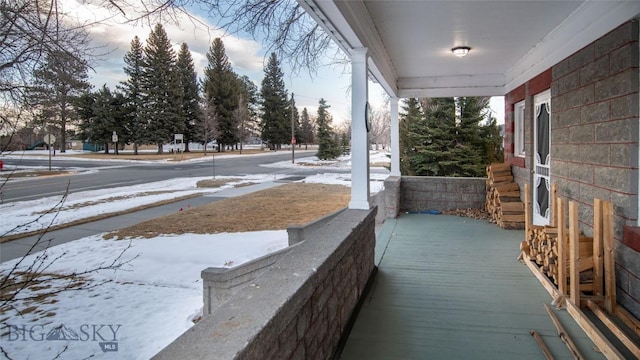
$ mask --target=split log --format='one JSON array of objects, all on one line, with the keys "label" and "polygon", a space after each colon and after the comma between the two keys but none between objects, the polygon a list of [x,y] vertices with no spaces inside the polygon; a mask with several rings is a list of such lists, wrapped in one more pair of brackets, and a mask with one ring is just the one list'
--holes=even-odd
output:
[{"label": "split log", "polygon": [[485,208],[493,220],[499,226],[506,229],[523,229],[525,224],[524,209],[524,205],[520,199],[520,190],[518,184],[513,181],[513,177],[511,171],[511,165],[506,163],[492,163],[486,167],[487,174],[486,187]]}]

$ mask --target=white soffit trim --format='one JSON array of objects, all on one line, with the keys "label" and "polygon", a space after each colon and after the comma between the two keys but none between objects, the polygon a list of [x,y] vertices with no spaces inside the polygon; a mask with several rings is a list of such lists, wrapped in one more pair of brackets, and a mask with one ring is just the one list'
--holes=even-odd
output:
[{"label": "white soffit trim", "polygon": [[364,47],[368,48],[370,61],[369,68],[380,85],[391,95],[397,94],[397,74],[377,29],[363,1],[355,1],[342,1],[336,2],[336,5],[359,38]]},{"label": "white soffit trim", "polygon": [[366,7],[362,1],[346,1],[337,3],[333,1],[299,0],[297,1],[330,36],[343,51],[351,56],[352,49],[367,48],[369,55],[369,73],[385,90],[390,95],[397,94],[398,89],[396,83],[397,75],[380,37]]},{"label": "white soffit trim", "polygon": [[404,97],[465,96],[500,96],[504,95],[504,74],[483,74],[481,75],[465,75],[410,78],[400,78],[398,82],[400,96]]},{"label": "white soffit trim", "polygon": [[553,30],[512,67],[505,72],[506,81],[504,93],[507,93],[548,69],[625,22],[634,18],[640,14],[640,1],[584,1],[569,17]]},{"label": "white soffit trim", "polygon": [[447,97],[470,96],[476,96],[480,97],[489,96],[503,96],[504,94],[502,85],[498,87],[480,86],[474,87],[463,87],[455,88],[457,87],[439,88],[417,89],[401,89],[399,92],[399,98],[420,98],[425,97],[430,98]]}]

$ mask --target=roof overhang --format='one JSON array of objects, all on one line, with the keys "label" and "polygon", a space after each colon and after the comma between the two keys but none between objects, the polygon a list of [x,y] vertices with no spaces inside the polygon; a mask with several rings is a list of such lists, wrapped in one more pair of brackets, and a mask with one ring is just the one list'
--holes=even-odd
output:
[{"label": "roof overhang", "polygon": [[[504,95],[622,24],[640,15],[640,1],[426,1],[350,0],[346,1],[316,0],[298,0],[315,21],[319,23],[345,53],[350,54],[355,48],[368,48],[370,77],[382,86],[389,95],[399,97],[488,96]],[[466,58],[458,59],[450,52],[454,46],[469,46],[472,50]]]}]

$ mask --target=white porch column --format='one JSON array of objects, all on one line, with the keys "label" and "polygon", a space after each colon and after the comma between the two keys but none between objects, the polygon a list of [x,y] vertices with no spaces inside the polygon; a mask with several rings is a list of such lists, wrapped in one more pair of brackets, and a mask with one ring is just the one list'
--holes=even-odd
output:
[{"label": "white porch column", "polygon": [[369,142],[365,122],[365,109],[368,99],[368,85],[367,48],[354,49],[351,53],[352,75],[352,106],[351,147],[351,200],[349,204],[349,209],[361,209],[366,210],[370,209],[369,194],[370,190],[369,181]]},{"label": "white porch column", "polygon": [[399,129],[398,106],[398,102],[399,102],[397,97],[391,97],[390,102],[391,138],[391,169],[390,176],[401,176],[400,165],[400,158]]}]

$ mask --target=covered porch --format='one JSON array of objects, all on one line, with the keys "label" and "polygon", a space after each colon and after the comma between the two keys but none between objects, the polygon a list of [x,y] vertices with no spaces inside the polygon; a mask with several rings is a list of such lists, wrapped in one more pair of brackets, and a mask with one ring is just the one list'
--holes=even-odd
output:
[{"label": "covered porch", "polygon": [[[638,125],[640,88],[638,84],[640,3],[636,1],[352,1],[297,0],[351,59],[352,87],[352,194],[351,209],[367,209],[370,205],[368,181],[368,112],[369,80],[379,84],[390,97],[391,153],[391,177],[406,181],[400,172],[400,99],[483,96],[505,96],[505,125],[504,154],[517,184],[523,189],[529,184],[531,203],[527,208],[535,226],[550,225],[551,183],[557,183],[559,196],[580,204],[579,223],[574,232],[590,236],[595,232],[594,199],[609,201],[615,206],[614,236],[615,268],[607,282],[618,295],[618,305],[631,313],[635,325],[640,312],[640,237],[638,209],[640,179],[638,161],[640,131]],[[480,328],[490,304],[514,303],[519,299],[526,303],[534,296],[520,298],[520,292],[532,291],[527,283],[544,297],[546,291],[533,279],[521,278],[514,274],[527,274],[527,269],[503,268],[501,273],[492,267],[515,259],[519,247],[488,241],[490,261],[479,263],[473,257],[454,264],[441,261],[439,256],[455,259],[432,234],[432,227],[426,226],[411,237],[436,242],[422,245],[440,255],[416,259],[417,247],[398,254],[386,273],[384,256],[380,265],[379,279],[364,302],[363,313],[373,313],[372,320],[358,320],[344,350],[345,359],[366,333],[369,337],[360,348],[383,355],[381,343],[397,349],[439,349],[448,354],[446,339],[456,339],[451,346],[452,355],[475,355],[498,338],[512,326],[495,312],[496,327]],[[411,295],[425,294],[424,315],[439,322],[436,326],[395,326],[394,319],[403,319],[405,308],[416,305]],[[547,317],[539,297],[540,308],[532,313],[506,306],[513,319],[525,314],[530,317],[517,322],[524,327],[510,329],[517,334],[527,334],[530,320],[535,325],[536,314]],[[407,205],[403,198],[397,197],[396,207],[386,205],[387,217]],[[434,277],[420,277],[414,273],[419,266]],[[464,341],[474,344],[474,353],[464,353]],[[504,349],[519,347],[515,334]],[[451,314],[443,304],[468,310]],[[477,237],[474,232],[459,236],[470,242]],[[395,314],[398,318],[386,318],[372,310]],[[408,324],[414,319],[426,320],[417,315],[404,317]],[[496,284],[494,291],[483,291],[482,283],[488,288]],[[412,151],[404,149],[404,162]],[[394,280],[403,285],[402,290],[396,289]],[[428,332],[442,326],[445,332]],[[465,272],[473,281],[462,281]],[[466,247],[459,246],[458,251],[465,255]],[[375,288],[390,285],[384,292]],[[476,338],[471,328],[482,334]],[[387,251],[394,249],[392,240]]]},{"label": "covered porch", "polygon": [[[378,270],[372,285],[362,302],[362,307],[340,355],[341,359],[540,359],[544,356],[530,333],[536,329],[557,359],[572,359],[571,355],[561,340],[543,304],[553,300],[526,266],[517,260],[520,242],[524,236],[523,230],[504,230],[486,221],[447,215],[404,214],[396,219],[388,219],[378,233],[375,260]],[[603,359],[604,355],[594,350],[594,345],[566,311],[554,311],[586,359]]]},{"label": "covered porch", "polygon": [[[399,99],[413,97],[506,96],[505,156],[519,185],[534,184],[542,196],[532,197],[545,206],[533,207],[541,216],[548,212],[548,193],[552,180],[559,184],[558,194],[581,203],[580,229],[590,233],[594,197],[615,203],[616,281],[619,303],[635,314],[640,314],[640,231],[638,227],[638,127],[639,1],[389,1],[297,0],[351,59],[352,93],[352,183],[350,208],[310,233],[272,265],[158,355],[157,359],[193,358],[248,359],[328,359],[338,355],[345,359],[542,358],[542,353],[528,331],[537,330],[557,358],[572,358],[558,337],[543,304],[553,300],[527,267],[516,261],[524,231],[503,230],[483,221],[438,215],[401,214],[416,194],[406,195],[408,179],[400,175],[399,134]],[[369,187],[369,143],[367,127],[369,80],[377,82],[390,95],[391,149],[391,176],[385,183],[384,204],[376,208]],[[586,358],[602,358],[591,342],[566,313],[554,311]],[[440,196],[444,187],[423,184],[415,191],[425,198],[418,203],[425,210],[432,209],[430,195]],[[377,239],[374,231],[376,211],[388,217]],[[467,47],[468,56],[456,59],[452,50]],[[472,185],[465,185],[459,199],[470,198]]]}]

